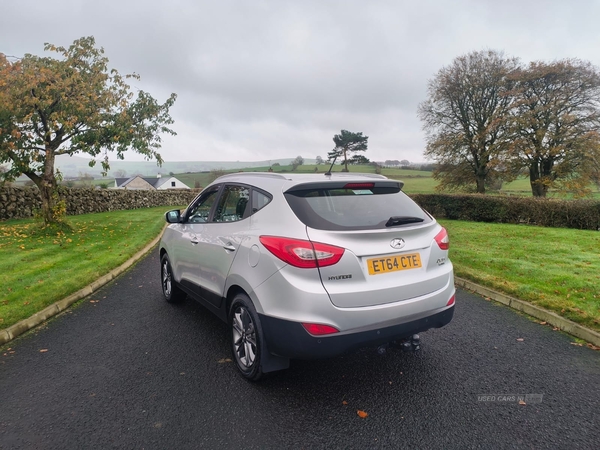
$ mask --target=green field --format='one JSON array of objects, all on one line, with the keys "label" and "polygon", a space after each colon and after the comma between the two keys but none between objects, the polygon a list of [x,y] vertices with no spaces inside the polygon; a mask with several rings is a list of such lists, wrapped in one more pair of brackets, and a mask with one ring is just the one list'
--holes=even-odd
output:
[{"label": "green field", "polygon": [[[404,181],[404,191],[409,194],[419,194],[436,193],[436,187],[438,183],[432,176],[431,172],[418,170],[387,168],[382,168],[381,174],[389,178]],[[502,194],[507,195],[532,196],[528,177],[522,177],[510,183],[505,183],[500,191],[491,193],[495,195]],[[190,187],[194,187],[196,181],[202,188],[214,179],[213,173],[207,172],[200,173],[189,173],[175,174],[175,176]],[[272,166],[274,173],[324,173],[329,169],[329,165],[324,164],[320,165],[300,165],[294,172],[292,166]],[[375,168],[370,165],[349,165],[349,172],[375,173]],[[268,166],[242,169],[245,172],[266,172],[269,168]],[[592,198],[600,198],[600,187],[592,186]],[[334,165],[332,172],[341,171],[341,165]],[[557,193],[550,193],[550,196],[561,196]],[[241,170],[232,170],[225,173],[239,172]]]},{"label": "green field", "polygon": [[[381,174],[389,178],[404,181],[404,191],[409,194],[419,194],[436,193],[437,181],[431,177],[433,172],[409,169],[381,168]],[[240,169],[232,169],[196,172],[173,172],[174,176],[191,188],[197,186],[204,187],[215,179],[215,173],[256,172],[267,172],[270,166],[259,166]],[[504,183],[501,190],[497,192],[490,192],[491,195],[503,195],[532,196],[528,177],[522,177],[510,183]],[[295,172],[291,165],[272,166],[273,171],[277,173],[324,173],[330,168],[329,164],[316,165],[312,164],[298,166]],[[100,186],[113,187],[115,178],[108,177],[106,178],[97,178],[91,182],[71,182],[75,187]],[[375,168],[371,165],[349,165],[349,172],[375,173]],[[600,187],[591,185],[592,198],[600,198]],[[549,197],[573,197],[570,195],[566,195],[555,192],[550,192]],[[341,172],[342,166],[338,164],[333,167],[332,172]],[[23,179],[14,184],[20,186],[26,184]],[[172,166],[177,170],[178,165]],[[153,173],[150,177],[155,176]]]}]

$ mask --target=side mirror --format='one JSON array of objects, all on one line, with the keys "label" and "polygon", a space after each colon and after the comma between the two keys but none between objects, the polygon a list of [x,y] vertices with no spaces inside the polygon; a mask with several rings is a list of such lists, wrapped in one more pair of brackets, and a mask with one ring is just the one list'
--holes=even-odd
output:
[{"label": "side mirror", "polygon": [[170,210],[172,211],[168,211],[165,215],[165,219],[167,223],[180,223],[181,219],[180,210]]}]

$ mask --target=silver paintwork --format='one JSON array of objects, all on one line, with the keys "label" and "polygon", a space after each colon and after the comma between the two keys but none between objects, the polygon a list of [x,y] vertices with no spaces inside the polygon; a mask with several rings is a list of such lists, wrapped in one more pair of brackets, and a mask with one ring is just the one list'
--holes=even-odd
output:
[{"label": "silver paintwork", "polygon": [[[201,285],[215,294],[225,297],[232,288],[240,288],[248,294],[258,313],[292,321],[320,323],[334,326],[344,333],[410,321],[443,311],[449,298],[454,294],[453,268],[446,251],[440,250],[433,238],[442,228],[435,220],[429,223],[379,230],[338,232],[309,228],[298,219],[290,208],[283,193],[296,184],[341,179],[358,182],[386,178],[371,174],[335,173],[329,177],[319,174],[236,173],[221,177],[213,183],[241,183],[258,187],[272,194],[273,198],[268,205],[244,220],[233,222],[191,224],[187,223],[169,224],[159,246],[169,254],[174,280],[179,283],[184,279]],[[259,241],[261,234],[312,240],[346,248],[343,258],[335,265],[319,269],[301,269],[288,265],[271,254]],[[377,275],[368,275],[366,262],[368,258],[416,252],[421,255],[422,268]],[[391,248],[390,241],[403,238],[405,245],[400,249]]]}]

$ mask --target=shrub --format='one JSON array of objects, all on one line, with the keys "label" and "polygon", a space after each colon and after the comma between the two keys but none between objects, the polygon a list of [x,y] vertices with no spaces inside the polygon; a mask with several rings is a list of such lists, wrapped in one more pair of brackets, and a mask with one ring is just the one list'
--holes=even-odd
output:
[{"label": "shrub", "polygon": [[567,200],[530,198],[502,196],[434,194],[415,194],[410,197],[435,217],[457,220],[520,224],[529,224],[550,227],[559,227],[596,230],[600,230],[600,200]]}]

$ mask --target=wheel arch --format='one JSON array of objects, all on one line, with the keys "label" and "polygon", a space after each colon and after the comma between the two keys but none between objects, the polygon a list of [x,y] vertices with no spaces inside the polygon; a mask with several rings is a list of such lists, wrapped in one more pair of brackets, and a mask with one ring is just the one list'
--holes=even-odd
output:
[{"label": "wheel arch", "polygon": [[229,317],[230,309],[234,299],[237,294],[243,294],[247,296],[252,302],[256,309],[256,304],[246,290],[240,286],[236,284],[229,286],[227,293],[225,297],[225,317]]}]

